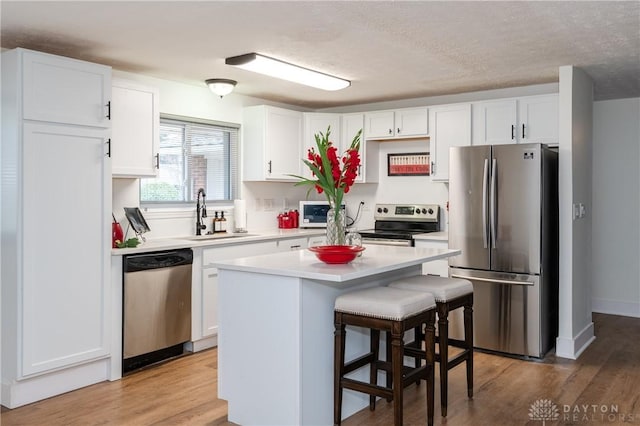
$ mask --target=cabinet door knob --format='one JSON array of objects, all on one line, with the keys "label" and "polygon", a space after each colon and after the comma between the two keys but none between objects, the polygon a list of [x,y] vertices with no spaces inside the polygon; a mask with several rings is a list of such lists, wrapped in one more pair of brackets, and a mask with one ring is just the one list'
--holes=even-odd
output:
[{"label": "cabinet door knob", "polygon": [[525,135],[525,125],[523,122],[522,127],[522,137],[524,140],[526,136]]},{"label": "cabinet door knob", "polygon": [[106,156],[110,158],[111,158],[111,139],[109,138],[106,143],[107,145],[107,152]]},{"label": "cabinet door knob", "polygon": [[272,172],[272,163],[271,159],[268,163],[268,173],[271,174]]},{"label": "cabinet door knob", "polygon": [[400,128],[397,128],[397,132],[398,134],[402,132],[401,131]]},{"label": "cabinet door knob", "polygon": [[514,140],[515,138],[515,125],[512,125],[511,128],[511,139]]},{"label": "cabinet door knob", "polygon": [[431,175],[435,175],[435,165],[434,161],[431,161]]},{"label": "cabinet door knob", "polygon": [[393,133],[393,129],[389,129],[388,132],[390,135]]},{"label": "cabinet door knob", "polygon": [[159,169],[159,153],[158,153],[155,155],[156,159],[156,169]]},{"label": "cabinet door knob", "polygon": [[107,113],[106,118],[109,120],[111,120],[111,101],[108,101],[107,106],[106,104],[107,109]]}]

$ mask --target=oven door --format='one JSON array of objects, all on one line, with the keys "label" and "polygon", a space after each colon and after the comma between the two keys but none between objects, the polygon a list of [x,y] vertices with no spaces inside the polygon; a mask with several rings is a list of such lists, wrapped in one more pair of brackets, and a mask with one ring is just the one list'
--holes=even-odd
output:
[{"label": "oven door", "polygon": [[376,245],[397,246],[401,246],[410,247],[414,245],[412,239],[408,240],[381,238],[363,237],[362,240],[363,245]]}]

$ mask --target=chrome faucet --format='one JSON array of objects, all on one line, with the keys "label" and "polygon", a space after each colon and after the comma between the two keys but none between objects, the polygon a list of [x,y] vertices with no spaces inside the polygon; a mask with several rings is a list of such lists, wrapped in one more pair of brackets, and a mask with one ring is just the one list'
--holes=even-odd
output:
[{"label": "chrome faucet", "polygon": [[[206,194],[203,188],[200,188],[197,193],[196,218],[196,234],[197,236],[201,235],[202,230],[206,229],[206,225],[201,220],[207,217],[206,206]],[[200,203],[200,198],[202,195],[202,203]]]}]

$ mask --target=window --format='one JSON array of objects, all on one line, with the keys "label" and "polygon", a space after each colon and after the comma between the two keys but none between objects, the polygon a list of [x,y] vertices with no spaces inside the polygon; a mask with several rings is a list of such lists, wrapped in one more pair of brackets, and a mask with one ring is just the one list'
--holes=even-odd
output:
[{"label": "window", "polygon": [[238,125],[181,117],[162,115],[160,123],[159,169],[157,178],[140,179],[140,203],[146,205],[171,205],[194,202],[199,188],[204,188],[208,201],[228,201],[237,198],[238,180]]}]

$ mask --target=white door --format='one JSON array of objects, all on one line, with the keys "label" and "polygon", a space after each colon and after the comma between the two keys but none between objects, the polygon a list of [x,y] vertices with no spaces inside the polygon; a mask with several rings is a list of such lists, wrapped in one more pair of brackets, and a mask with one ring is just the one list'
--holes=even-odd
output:
[{"label": "white door", "polygon": [[300,144],[302,137],[303,118],[302,113],[278,108],[268,108],[266,122],[266,144],[265,149],[267,160],[267,179],[293,179],[289,174],[300,175],[303,166]]},{"label": "white door", "polygon": [[433,181],[448,181],[449,175],[449,148],[455,146],[468,146],[471,142],[471,104],[457,104],[453,105],[430,108],[431,138],[431,168],[430,173]]},{"label": "white door", "polygon": [[110,254],[111,246],[110,229],[111,181],[109,160],[106,156],[105,132],[79,127],[24,123],[23,152],[22,240],[21,255],[23,281],[22,298],[22,372],[23,376],[62,367],[109,355],[108,319],[111,313],[107,311]]},{"label": "white door", "polygon": [[[321,133],[325,136],[329,127],[330,131],[329,139],[338,150],[339,155],[344,151],[345,147],[343,147],[341,142],[340,119],[340,114],[318,113],[304,113],[304,142],[301,151],[302,156],[300,160],[307,159],[308,150],[313,147],[317,151],[317,147],[315,139],[315,135]],[[302,176],[312,178],[311,170],[303,162],[301,166],[303,172]]]},{"label": "white door", "polygon": [[110,127],[109,112],[109,106],[111,90],[111,67],[30,51],[23,51],[23,90],[24,108],[23,115],[24,119],[106,128]]},{"label": "white door", "polygon": [[112,121],[112,176],[117,177],[155,177],[158,169],[159,119],[159,93],[157,89],[122,80],[113,79],[111,113]]},{"label": "white door", "polygon": [[202,314],[202,337],[206,337],[216,335],[218,334],[218,311],[217,307],[218,301],[218,268],[205,268],[202,272],[202,304],[201,308]]},{"label": "white door", "polygon": [[[355,136],[360,130],[364,130],[364,114],[358,113],[352,114],[343,114],[341,118],[342,141],[343,151],[349,147]],[[366,146],[364,133],[362,133],[360,140],[360,165],[355,182],[364,182],[366,174]],[[377,157],[376,159],[376,165],[377,163]]]},{"label": "white door", "polygon": [[518,100],[519,106],[519,134],[522,142],[529,143],[542,143],[556,145],[559,143],[559,118],[558,95],[546,95],[544,96],[536,96],[521,98]]},{"label": "white door", "polygon": [[473,145],[479,145],[512,144],[517,143],[517,104],[515,99],[502,100],[474,103],[473,108]]},{"label": "white door", "polygon": [[366,127],[365,132],[367,138],[386,138],[395,136],[394,125],[394,111],[382,111],[378,112],[365,113],[365,123]]},{"label": "white door", "polygon": [[428,127],[428,108],[414,108],[410,109],[406,109],[400,110],[395,113],[395,131],[397,137],[413,137],[417,136],[428,135],[429,128]]}]

